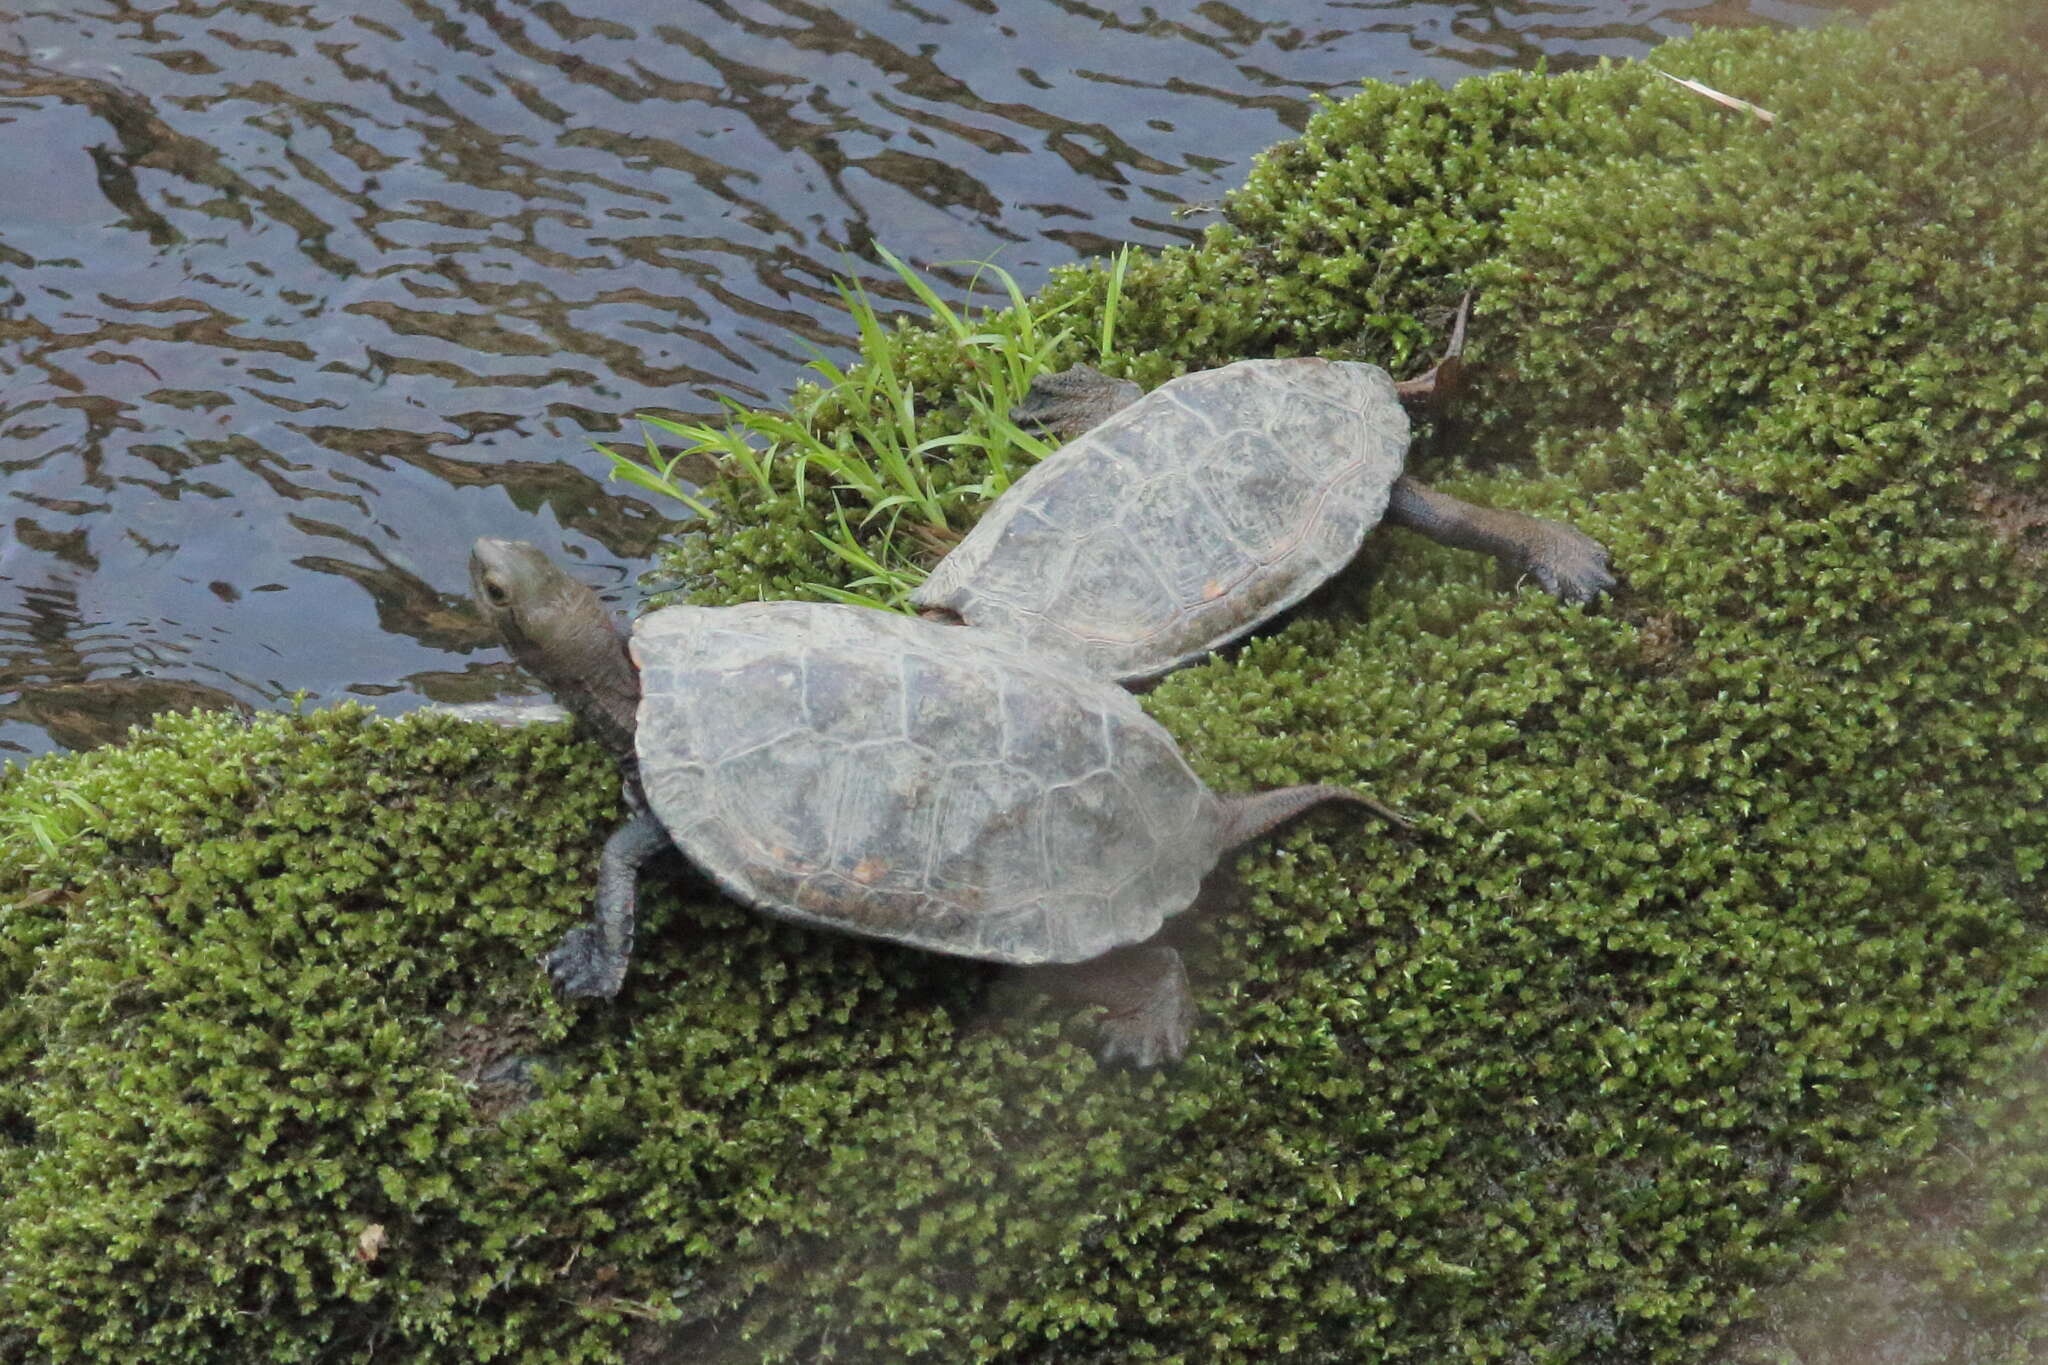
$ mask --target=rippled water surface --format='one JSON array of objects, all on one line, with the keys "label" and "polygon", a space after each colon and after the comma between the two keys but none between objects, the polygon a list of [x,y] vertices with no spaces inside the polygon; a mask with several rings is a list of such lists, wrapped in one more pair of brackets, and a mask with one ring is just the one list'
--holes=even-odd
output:
[{"label": "rippled water surface", "polygon": [[589,445],[643,408],[711,412],[721,394],[762,402],[784,395],[811,351],[845,345],[831,276],[852,271],[889,293],[872,242],[918,262],[995,258],[1032,288],[1051,266],[1128,240],[1162,244],[1196,235],[1175,206],[1214,200],[1242,180],[1251,154],[1299,130],[1317,93],[1343,93],[1364,78],[1449,80],[1487,68],[1632,55],[1697,23],[1816,23],[1822,9],[1770,0],[1408,3],[1403,0],[848,0],[832,9],[795,0],[312,0],[0,3],[0,752],[87,745],[162,707],[367,698],[385,709],[490,696],[517,684],[464,599],[466,546],[481,533],[526,538],[575,558],[622,603],[667,522],[612,483]]}]

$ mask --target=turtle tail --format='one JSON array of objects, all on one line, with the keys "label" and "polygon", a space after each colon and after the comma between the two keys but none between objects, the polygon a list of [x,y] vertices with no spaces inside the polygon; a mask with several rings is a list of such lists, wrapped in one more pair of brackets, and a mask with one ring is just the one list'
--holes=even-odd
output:
[{"label": "turtle tail", "polygon": [[1302,785],[1243,796],[1223,798],[1220,844],[1223,849],[1234,848],[1271,830],[1309,809],[1326,801],[1343,801],[1364,806],[1375,815],[1401,829],[1411,828],[1410,821],[1391,808],[1366,795],[1347,788],[1327,785]]}]

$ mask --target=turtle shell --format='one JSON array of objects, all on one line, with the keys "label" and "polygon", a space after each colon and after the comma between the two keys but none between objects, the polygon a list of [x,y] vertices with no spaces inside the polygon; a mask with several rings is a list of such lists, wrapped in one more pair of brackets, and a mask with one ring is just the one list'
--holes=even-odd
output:
[{"label": "turtle shell", "polygon": [[1172,738],[1121,689],[1035,655],[1012,639],[860,607],[775,601],[723,608],[668,607],[638,621],[631,646],[643,680],[637,732],[639,771],[649,803],[681,849],[734,895],[776,916],[948,953],[1015,963],[1083,960],[1151,936],[1166,917],[1188,906],[1219,853],[1220,803],[1187,766]]},{"label": "turtle shell", "polygon": [[1034,646],[1072,654],[1089,673],[1119,681],[1143,679],[1200,656],[1296,603],[1354,557],[1366,533],[1382,519],[1409,442],[1409,423],[1388,374],[1375,365],[1305,358],[1244,361],[1172,380],[1069,443],[1014,483],[911,597],[915,605],[948,609],[969,624],[1005,630]]}]

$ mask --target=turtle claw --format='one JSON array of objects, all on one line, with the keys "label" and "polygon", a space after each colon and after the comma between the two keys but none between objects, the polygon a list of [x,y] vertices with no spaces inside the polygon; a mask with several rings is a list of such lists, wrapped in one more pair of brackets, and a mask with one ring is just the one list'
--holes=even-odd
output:
[{"label": "turtle claw", "polygon": [[1560,600],[1569,603],[1587,603],[1614,589],[1618,583],[1609,566],[1609,552],[1601,544],[1565,523],[1543,520],[1541,542],[1527,562],[1527,570],[1544,589]]},{"label": "turtle claw", "polygon": [[1131,1008],[1112,1012],[1100,1023],[1101,1043],[1097,1056],[1106,1065],[1125,1061],[1141,1070],[1179,1061],[1186,1053],[1194,1020],[1194,1009],[1186,974],[1177,953],[1172,953],[1170,962],[1162,962],[1155,982]]},{"label": "turtle claw", "polygon": [[610,998],[616,996],[622,988],[627,962],[626,957],[606,949],[597,925],[584,925],[569,932],[541,962],[558,992],[571,997]]}]

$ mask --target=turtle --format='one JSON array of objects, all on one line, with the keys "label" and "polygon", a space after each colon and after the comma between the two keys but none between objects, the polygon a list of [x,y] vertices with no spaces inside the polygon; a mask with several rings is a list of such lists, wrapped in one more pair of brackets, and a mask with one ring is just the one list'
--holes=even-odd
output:
[{"label": "turtle", "polygon": [[1354,557],[1367,533],[1383,520],[1455,547],[1485,551],[1519,568],[1564,602],[1588,602],[1616,586],[1605,547],[1564,522],[1474,505],[1429,488],[1403,472],[1411,425],[1401,399],[1433,395],[1455,367],[1463,339],[1463,308],[1444,362],[1421,378],[1397,384],[1379,365],[1314,358],[1250,359],[1181,376],[1148,393],[1084,365],[1038,378],[1011,415],[1021,425],[1036,424],[1069,441],[1013,483],[909,596],[913,607],[931,619],[1005,630],[1040,648],[1065,652],[1099,676],[1134,686],[1206,654],[1297,603]]},{"label": "turtle", "polygon": [[1179,951],[1154,941],[1164,921],[1190,907],[1222,854],[1312,807],[1341,800],[1404,826],[1401,815],[1346,787],[1309,785],[1218,797],[1193,773],[1174,740],[1126,690],[1001,634],[861,606],[784,600],[720,607],[668,606],[639,618],[626,641],[597,597],[529,543],[484,538],[470,557],[475,597],[510,649],[623,765],[629,817],[604,845],[593,919],[569,932],[543,961],[556,987],[569,996],[612,997],[621,990],[633,942],[638,868],[671,843],[729,894],[763,913],[804,924],[1027,969],[1054,993],[1106,1006],[1101,1056],[1146,1067],[1181,1058],[1194,1013]]}]

